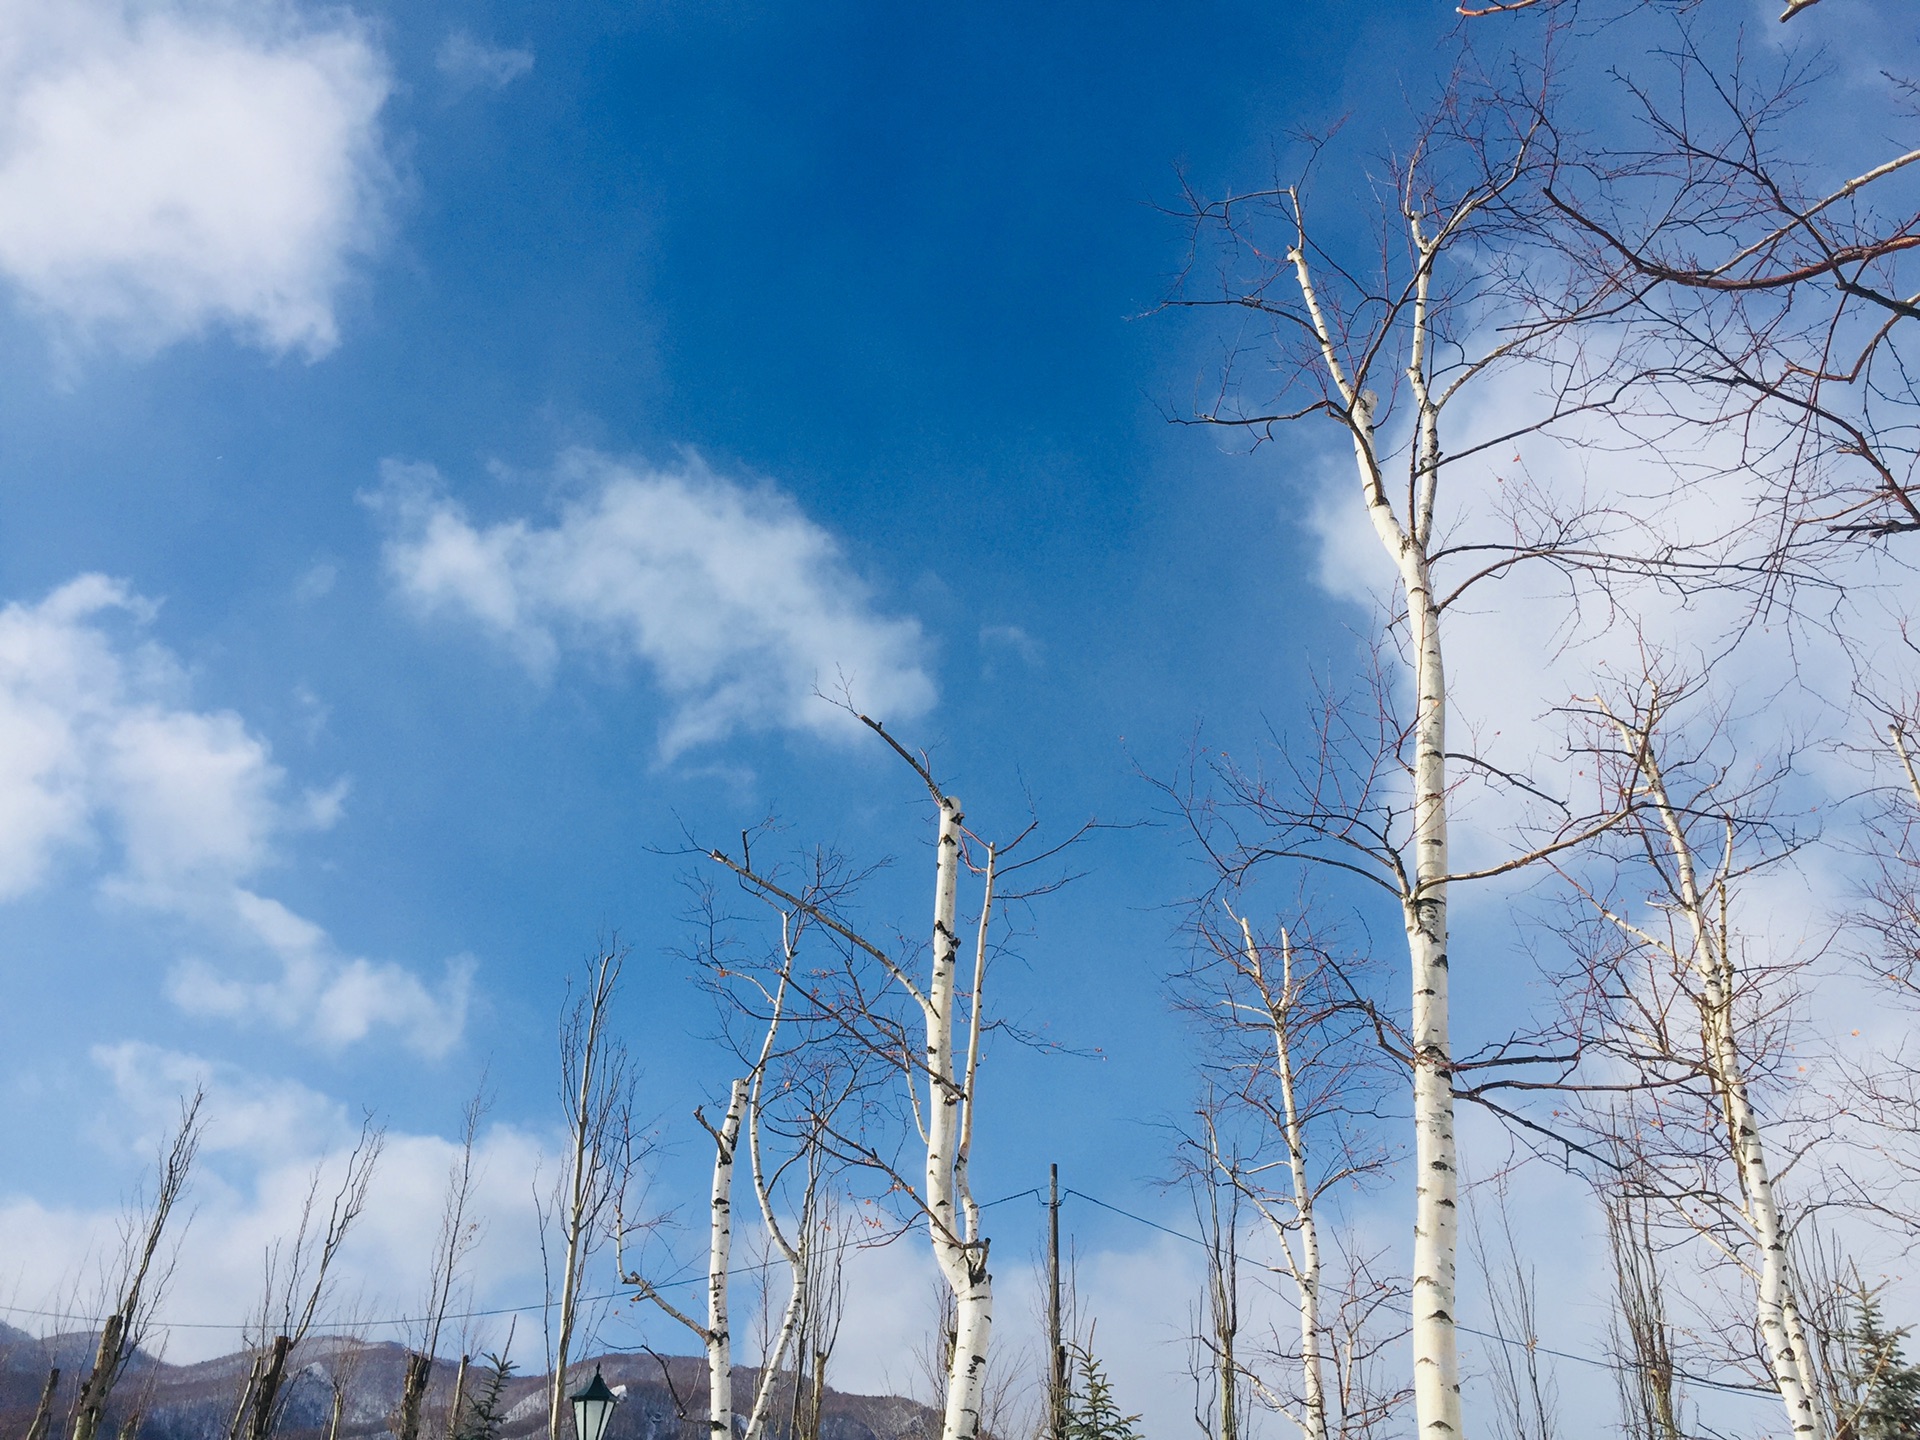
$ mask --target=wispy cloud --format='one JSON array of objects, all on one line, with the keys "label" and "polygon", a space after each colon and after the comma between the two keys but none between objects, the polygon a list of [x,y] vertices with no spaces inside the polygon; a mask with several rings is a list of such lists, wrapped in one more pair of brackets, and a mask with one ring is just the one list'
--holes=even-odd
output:
[{"label": "wispy cloud", "polygon": [[986,657],[984,672],[989,679],[995,674],[995,659],[1002,654],[1012,654],[1028,670],[1040,669],[1044,662],[1044,647],[1020,626],[1008,624],[982,626],[979,632],[979,644]]},{"label": "wispy cloud", "polygon": [[378,235],[386,175],[376,120],[391,88],[385,63],[363,29],[342,11],[308,24],[286,3],[216,7],[172,0],[132,7],[103,0],[21,0],[0,13],[0,275],[67,339],[147,352],[219,325],[271,351],[322,355],[338,342],[334,301],[352,258]]},{"label": "wispy cloud", "polygon": [[116,582],[91,574],[70,582],[39,603],[0,607],[0,901],[41,887],[62,859],[85,859],[112,901],[187,919],[219,957],[184,960],[170,978],[170,996],[190,1013],[269,1023],[335,1048],[387,1027],[424,1054],[444,1053],[463,1030],[471,962],[450,961],[442,984],[431,988],[405,967],[341,955],[324,930],[254,888],[283,836],[334,824],[345,806],[343,783],[295,794],[264,740],[233,712],[194,709],[186,675],[174,656],[140,634],[154,608]]},{"label": "wispy cloud", "polygon": [[456,30],[447,36],[436,54],[437,69],[453,89],[460,92],[482,87],[500,89],[529,72],[535,64],[535,54],[529,49],[490,46],[478,40],[465,30]]},{"label": "wispy cloud", "polygon": [[563,457],[562,473],[579,493],[549,525],[522,519],[477,526],[429,466],[388,464],[384,488],[371,500],[388,525],[387,566],[402,594],[423,613],[455,615],[480,626],[535,673],[546,674],[568,648],[644,661],[675,708],[660,741],[667,758],[741,731],[787,729],[828,735],[846,733],[847,717],[816,694],[847,688],[858,705],[887,718],[910,718],[930,709],[936,690],[922,663],[926,645],[918,621],[881,614],[870,589],[848,566],[839,542],[773,486],[737,483],[694,461],[672,472],[645,468],[584,451]]}]

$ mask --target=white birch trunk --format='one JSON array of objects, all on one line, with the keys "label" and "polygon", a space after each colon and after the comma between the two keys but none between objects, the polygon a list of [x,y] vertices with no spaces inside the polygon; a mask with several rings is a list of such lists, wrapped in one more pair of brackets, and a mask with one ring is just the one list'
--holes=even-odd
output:
[{"label": "white birch trunk", "polygon": [[1421,1435],[1429,1440],[1452,1440],[1462,1429],[1456,1332],[1457,1162],[1454,1134],[1448,984],[1449,976],[1447,898],[1448,848],[1445,757],[1446,695],[1439,631],[1424,554],[1408,544],[1402,566],[1415,650],[1415,678],[1418,689],[1415,740],[1415,888],[1403,905],[1412,971],[1413,1114],[1415,1129],[1416,1194],[1412,1283],[1416,1407]]},{"label": "white birch trunk", "polygon": [[1824,1440],[1806,1341],[1799,1331],[1789,1276],[1788,1245],[1759,1119],[1747,1097],[1747,1082],[1734,1029],[1734,976],[1725,925],[1713,925],[1693,862],[1693,850],[1671,802],[1649,736],[1641,762],[1674,854],[1674,870],[1693,939],[1692,965],[1701,986],[1702,1029],[1715,1084],[1726,1107],[1727,1138],[1740,1179],[1749,1224],[1761,1252],[1761,1274],[1755,1290],[1755,1314],[1766,1349],[1766,1359],[1796,1440]]},{"label": "white birch trunk", "polygon": [[[980,1035],[980,995],[986,955],[986,926],[993,895],[994,851],[988,847],[985,891],[964,1071],[955,1053],[958,983],[957,905],[963,817],[958,800],[941,792],[924,767],[877,723],[861,717],[913,766],[933,795],[938,811],[931,974],[924,989],[888,955],[815,906],[787,893],[716,850],[710,855],[769,895],[806,912],[878,962],[921,1012],[926,1031],[922,1066],[928,1083],[923,1103],[911,1070],[906,1078],[925,1147],[926,1167],[922,1199],[933,1256],[956,1302],[956,1337],[946,1379],[941,1440],[976,1440],[982,1432],[984,1381],[994,1311],[986,1238],[980,1234],[979,1212],[969,1189],[967,1170]],[[782,1331],[785,1336],[805,1303],[798,1281]],[[868,1161],[900,1179],[888,1162],[873,1154]],[[794,1249],[781,1241],[781,1248],[795,1264]]]},{"label": "white birch trunk", "polygon": [[1811,1363],[1792,1290],[1787,1237],[1774,1189],[1760,1121],[1752,1107],[1735,1034],[1732,960],[1724,916],[1717,925],[1708,910],[1710,900],[1701,888],[1689,838],[1670,799],[1650,733],[1639,740],[1639,764],[1659,814],[1674,861],[1676,885],[1692,939],[1690,962],[1701,987],[1702,1028],[1712,1079],[1723,1100],[1728,1142],[1744,1194],[1746,1214],[1761,1256],[1755,1309],[1769,1364],[1795,1440],[1825,1440]]},{"label": "white birch trunk", "polygon": [[[1302,1339],[1302,1387],[1306,1411],[1305,1440],[1327,1440],[1328,1426],[1323,1364],[1323,1328],[1320,1313],[1321,1265],[1313,1194],[1306,1167],[1306,1140],[1295,1101],[1294,1071],[1286,1023],[1277,1017],[1273,1026],[1277,1071],[1283,1100],[1284,1128],[1297,1227],[1300,1237],[1300,1257],[1294,1268]],[[1289,937],[1281,931],[1283,1002],[1290,1007],[1294,998]],[[1243,919],[1242,925],[1250,955],[1256,953],[1250,928]]]},{"label": "white birch trunk", "polygon": [[962,813],[956,799],[942,796],[937,843],[932,972],[923,1007],[926,1024],[926,1066],[928,1079],[926,1197],[929,1233],[936,1261],[956,1300],[956,1334],[947,1383],[941,1440],[974,1440],[980,1432],[985,1370],[992,1323],[992,1292],[984,1242],[975,1238],[971,1214],[963,1219],[962,1207],[971,1208],[964,1193],[962,1132],[964,1096],[955,1071],[954,1040],[958,945],[956,913]]},{"label": "white birch trunk", "polygon": [[767,1358],[742,1440],[761,1440],[770,1415],[776,1382],[797,1329],[805,1295],[804,1275],[796,1272],[791,1283],[789,1295],[775,1340]]},{"label": "white birch trunk", "polygon": [[1379,540],[1396,567],[1408,618],[1415,700],[1413,783],[1413,874],[1403,878],[1402,903],[1411,970],[1412,1101],[1416,1166],[1411,1328],[1416,1425],[1421,1440],[1458,1440],[1463,1432],[1456,1328],[1457,1164],[1454,1135],[1448,988],[1447,876],[1449,872],[1446,746],[1447,697],[1438,608],[1432,587],[1428,556],[1440,458],[1436,407],[1428,394],[1425,370],[1428,288],[1433,250],[1416,219],[1410,228],[1421,262],[1412,311],[1408,379],[1418,407],[1413,459],[1412,512],[1403,523],[1386,495],[1376,438],[1376,397],[1349,379],[1338,357],[1303,250],[1290,254],[1330,378],[1346,404],[1365,508]]},{"label": "white birch trunk", "polygon": [[1733,1148],[1761,1258],[1756,1312],[1771,1367],[1795,1440],[1825,1440],[1803,1335],[1798,1335],[1797,1309],[1792,1296],[1787,1238],[1775,1196],[1759,1122],[1748,1101],[1731,1034],[1724,1027],[1715,1068],[1721,1072]]},{"label": "white birch trunk", "polygon": [[732,1083],[728,1106],[715,1138],[716,1152],[710,1199],[710,1234],[707,1323],[705,1337],[709,1376],[709,1429],[712,1440],[731,1440],[733,1425],[731,1335],[729,1325],[728,1288],[732,1232],[731,1203],[732,1181],[738,1138],[749,1091],[748,1081],[739,1078]]},{"label": "white birch trunk", "polygon": [[[746,1108],[750,1165],[755,1194],[765,1228],[787,1263],[790,1280],[789,1294],[775,1340],[762,1368],[743,1440],[760,1440],[769,1418],[777,1378],[796,1334],[807,1295],[808,1282],[805,1257],[786,1236],[774,1212],[772,1195],[762,1163],[760,1143],[761,1099],[767,1068],[783,1018],[795,952],[793,918],[782,914],[783,965],[765,1038],[752,1077]],[[801,1224],[805,1226],[818,1173],[810,1159],[808,1197],[802,1208]],[[800,1383],[796,1369],[795,1396],[797,1401]]]},{"label": "white birch trunk", "polygon": [[[1307,1141],[1297,1102],[1291,1019],[1299,995],[1293,984],[1291,941],[1285,929],[1281,931],[1282,972],[1277,990],[1267,973],[1249,922],[1238,915],[1246,960],[1266,1007],[1274,1050],[1273,1070],[1279,1083],[1282,1106],[1282,1136],[1286,1149],[1289,1192],[1285,1197],[1287,1212],[1278,1214],[1268,1199],[1242,1188],[1274,1231],[1287,1272],[1294,1282],[1301,1335],[1301,1396],[1305,1409],[1299,1413],[1262,1385],[1270,1403],[1283,1410],[1299,1429],[1304,1440],[1327,1440],[1330,1429],[1325,1376],[1329,1362],[1327,1337],[1320,1309],[1322,1269],[1314,1194],[1307,1168]],[[1213,1162],[1222,1169],[1227,1167],[1210,1138]]]}]

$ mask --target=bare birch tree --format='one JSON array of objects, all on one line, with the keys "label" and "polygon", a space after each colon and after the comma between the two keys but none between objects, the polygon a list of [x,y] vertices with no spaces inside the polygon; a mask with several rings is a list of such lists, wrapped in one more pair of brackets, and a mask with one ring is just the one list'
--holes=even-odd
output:
[{"label": "bare birch tree", "polygon": [[[746,1112],[752,1185],[765,1235],[784,1260],[789,1289],[770,1343],[766,1346],[744,1440],[761,1440],[770,1421],[781,1368],[794,1353],[794,1394],[798,1396],[807,1354],[805,1320],[817,1304],[837,1304],[837,1295],[814,1295],[820,1265],[811,1253],[826,1173],[825,1128],[855,1085],[819,1068],[800,1086],[789,1080],[784,1088],[804,1099],[801,1128],[787,1155],[776,1163],[769,1158],[770,1104],[768,1083],[778,1029],[785,1015],[803,915],[781,914],[781,972],[770,996],[761,991],[770,1009],[766,1040],[752,1074]],[[783,1177],[796,1166],[802,1179],[793,1236],[778,1214],[777,1197]],[[817,1384],[812,1413],[817,1426],[820,1397]],[[824,1374],[825,1352],[818,1352],[818,1373]]]},{"label": "bare birch tree", "polygon": [[1205,1256],[1204,1295],[1194,1306],[1190,1372],[1195,1382],[1195,1428],[1210,1440],[1238,1440],[1245,1430],[1244,1415],[1248,1386],[1242,1373],[1240,1284],[1241,1194],[1223,1175],[1238,1172],[1237,1156],[1219,1164],[1211,1159],[1222,1154],[1213,1124],[1214,1100],[1210,1094],[1199,1111],[1210,1163],[1195,1166],[1188,1184]]},{"label": "bare birch tree", "polygon": [[[878,721],[858,717],[910,767],[931,801],[935,825],[932,938],[925,970],[918,972],[907,943],[883,944],[871,938],[838,912],[857,879],[837,856],[820,851],[798,879],[757,866],[747,843],[737,856],[715,849],[707,857],[733,873],[748,890],[789,914],[804,917],[835,945],[836,966],[793,980],[792,1001],[805,1004],[807,1026],[887,1068],[899,1082],[924,1163],[910,1176],[894,1158],[894,1140],[823,1119],[821,1135],[838,1158],[883,1176],[891,1194],[910,1199],[955,1306],[955,1330],[943,1408],[943,1440],[973,1440],[982,1433],[993,1310],[989,1247],[969,1178],[984,1024],[983,998],[995,911],[1007,873],[1054,857],[1058,848],[1007,866],[1006,853],[1034,831],[1030,825],[1009,844],[982,842],[965,828],[961,804],[934,780],[926,761],[904,747]],[[963,868],[979,875],[981,892],[974,931],[970,986],[963,970],[958,898]],[[1025,897],[1053,888],[1057,881],[1022,892]],[[965,854],[970,841],[979,848],[977,860]],[[858,1119],[872,1119],[866,1106],[857,1106]]]},{"label": "bare birch tree", "polygon": [[[734,1434],[733,1335],[730,1317],[730,1284],[733,1250],[733,1179],[740,1134],[752,1086],[744,1077],[731,1083],[728,1103],[717,1126],[710,1122],[701,1108],[693,1116],[712,1139],[715,1153],[709,1197],[709,1236],[706,1279],[707,1308],[704,1323],[679,1308],[635,1267],[624,1253],[628,1238],[636,1228],[623,1218],[616,1220],[617,1267],[621,1281],[689,1330],[700,1343],[705,1353],[708,1382],[707,1426],[711,1435],[721,1440]],[[763,1388],[769,1376],[762,1374]]]},{"label": "bare birch tree", "polygon": [[[744,1132],[752,1191],[767,1245],[781,1257],[787,1277],[787,1292],[761,1362],[746,1420],[744,1440],[761,1440],[771,1419],[782,1369],[795,1343],[808,1300],[809,1264],[803,1251],[822,1176],[821,1127],[848,1090],[783,1033],[801,935],[809,920],[804,914],[779,909],[780,949],[770,977],[721,955],[715,936],[720,927],[711,890],[700,888],[698,913],[708,937],[696,958],[707,969],[728,1020],[749,1019],[762,1028],[756,1051],[743,1057],[749,1073],[731,1083],[728,1103],[717,1126],[697,1109],[694,1117],[713,1141],[715,1154],[708,1204],[707,1311],[704,1323],[674,1305],[624,1254],[628,1235],[651,1227],[616,1222],[621,1280],[695,1335],[706,1353],[708,1376],[708,1426],[714,1436],[734,1433],[734,1333],[730,1317],[736,1163]],[[779,1091],[788,1109],[798,1107],[802,1120],[783,1158],[771,1155],[770,1112],[772,1091]],[[795,1166],[806,1176],[797,1219],[801,1234],[793,1237],[780,1213],[782,1181]],[[785,1066],[769,1089],[775,1065]]]},{"label": "bare birch tree", "polygon": [[1539,1300],[1535,1265],[1523,1255],[1513,1229],[1507,1189],[1508,1175],[1503,1171],[1481,1186],[1491,1186],[1498,1231],[1490,1240],[1484,1202],[1476,1195],[1469,1209],[1469,1246],[1484,1283],[1495,1338],[1488,1361],[1488,1373],[1494,1395],[1494,1429],[1507,1440],[1553,1440],[1557,1432],[1557,1387],[1541,1349]]},{"label": "bare birch tree", "polygon": [[793,1344],[792,1394],[789,1403],[788,1433],[792,1440],[820,1440],[829,1365],[838,1342],[846,1301],[845,1257],[852,1241],[852,1220],[846,1206],[825,1183],[823,1150],[809,1156],[810,1169],[802,1215],[800,1248],[807,1274],[803,1292],[803,1305]]},{"label": "bare birch tree", "polygon": [[[1197,956],[1175,982],[1179,1002],[1201,1028],[1210,1098],[1188,1143],[1197,1167],[1260,1217],[1269,1234],[1262,1264],[1283,1287],[1294,1316],[1295,1338],[1271,1357],[1287,1367],[1288,1379],[1261,1373],[1248,1355],[1235,1360],[1216,1342],[1216,1365],[1233,1365],[1266,1405],[1285,1415],[1306,1440],[1352,1433],[1331,1371],[1335,1344],[1328,1313],[1351,1277],[1327,1274],[1321,1202],[1383,1182],[1393,1156],[1376,1135],[1380,1105],[1394,1078],[1379,1044],[1378,1009],[1364,996],[1373,979],[1359,966],[1342,966],[1310,937],[1302,946],[1284,925],[1267,940],[1225,899],[1202,905],[1194,923]],[[1229,1397],[1222,1386],[1222,1427]]]},{"label": "bare birch tree", "polygon": [[[1297,772],[1298,790],[1282,795],[1260,776],[1219,767],[1241,817],[1271,827],[1266,835],[1229,837],[1215,857],[1230,876],[1272,859],[1305,859],[1378,884],[1393,898],[1406,939],[1410,982],[1405,1037],[1414,1133],[1413,1368],[1418,1430],[1424,1440],[1457,1440],[1463,1429],[1456,1323],[1457,1179],[1454,1127],[1456,1089],[1488,1102],[1496,1085],[1466,1085],[1455,1050],[1449,998],[1449,894],[1455,883],[1510,874],[1603,833],[1615,817],[1560,808],[1548,830],[1488,864],[1457,871],[1450,853],[1450,823],[1464,783],[1493,785],[1526,804],[1547,799],[1524,769],[1451,747],[1445,619],[1471,591],[1530,566],[1549,566],[1576,593],[1709,563],[1653,541],[1636,517],[1539,493],[1521,501],[1516,486],[1492,531],[1461,535],[1443,482],[1496,446],[1609,410],[1621,385],[1565,348],[1564,320],[1537,302],[1519,267],[1502,265],[1508,238],[1531,227],[1546,123],[1541,92],[1522,102],[1457,76],[1434,119],[1394,167],[1377,262],[1362,267],[1327,249],[1310,222],[1306,190],[1290,184],[1213,201],[1191,196],[1196,261],[1172,306],[1229,308],[1268,327],[1282,394],[1250,396],[1231,370],[1197,422],[1241,428],[1259,442],[1290,422],[1320,415],[1338,425],[1352,454],[1358,505],[1395,574],[1395,598],[1380,630],[1399,650],[1376,692],[1380,722],[1329,714],[1316,760]],[[1455,427],[1460,404],[1497,376],[1529,366],[1537,412],[1491,429]],[[1220,293],[1197,292],[1208,246],[1220,253]],[[1359,758],[1338,755],[1334,731],[1361,742]],[[1510,1067],[1522,1058],[1510,1049],[1488,1062]],[[1397,685],[1408,691],[1410,713],[1400,718]]]},{"label": "bare birch tree", "polygon": [[[1593,725],[1596,780],[1620,796],[1627,816],[1614,838],[1627,879],[1604,881],[1564,866],[1562,871],[1614,943],[1583,988],[1606,1010],[1595,1057],[1610,1062],[1592,1092],[1591,1115],[1633,1204],[1659,1207],[1670,1225],[1691,1235],[1743,1277],[1762,1364],[1796,1440],[1823,1440],[1830,1432],[1806,1296],[1794,1271],[1792,1215],[1779,1183],[1790,1166],[1807,1162],[1807,1145],[1780,1110],[1789,1093],[1778,1079],[1792,1007],[1794,962],[1758,963],[1735,917],[1742,881],[1789,855],[1799,841],[1771,816],[1769,796],[1779,777],[1743,761],[1712,717],[1697,722],[1708,737],[1689,741],[1683,719],[1689,688],[1652,665],[1639,685],[1583,702]],[[1630,1273],[1641,1329],[1652,1323],[1653,1293],[1640,1275]]]}]

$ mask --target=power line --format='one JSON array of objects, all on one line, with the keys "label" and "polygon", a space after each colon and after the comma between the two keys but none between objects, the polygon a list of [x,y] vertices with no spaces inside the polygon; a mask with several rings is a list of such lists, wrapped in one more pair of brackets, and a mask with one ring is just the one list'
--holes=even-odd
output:
[{"label": "power line", "polygon": [[[1647,1367],[1629,1363],[1622,1363],[1559,1350],[1533,1341],[1523,1341],[1461,1324],[1457,1320],[1454,1327],[1463,1333],[1504,1345],[1620,1373],[1627,1373]],[[1208,1248],[1205,1240],[1158,1223],[1077,1190],[1065,1189],[1061,1193],[1079,1198],[1144,1226],[1203,1248]],[[1771,1387],[1719,1380],[1675,1370],[1674,1379],[1722,1392],[1752,1397],[1778,1397],[1778,1391]]]},{"label": "power line", "polygon": [[1144,1226],[1185,1241],[1206,1248],[1206,1242],[1198,1238],[1170,1228],[1072,1188],[1062,1189],[1063,1196],[1079,1198]]},{"label": "power line", "polygon": [[[365,1319],[331,1324],[317,1324],[311,1329],[324,1333],[336,1333],[375,1328],[387,1328],[428,1323],[430,1316]],[[64,1320],[95,1326],[103,1325],[105,1317],[77,1312],[0,1304],[0,1313]],[[533,1313],[547,1308],[549,1302],[543,1301],[525,1305],[481,1309],[442,1316],[441,1320],[464,1320]],[[151,1328],[165,1330],[243,1330],[246,1322],[211,1322],[154,1319],[150,1323]],[[709,1278],[703,1271],[651,1284],[655,1290],[707,1283]],[[727,1270],[726,1275],[731,1278],[760,1273],[786,1262],[782,1259],[772,1259]],[[579,1304],[592,1304],[629,1297],[631,1287],[601,1294],[580,1297]],[[1037,1186],[981,1204],[978,1208],[983,1210],[1040,1193]]]},{"label": "power line", "polygon": [[[1628,1373],[1646,1367],[1584,1355],[1476,1329],[1454,1322],[1459,1332],[1506,1346],[1619,1373]],[[1061,1196],[1076,1198],[1145,1227],[1205,1249],[1208,1244],[1201,1238],[1167,1226],[1077,1189],[1062,1187]],[[1778,1396],[1772,1387],[1714,1379],[1675,1370],[1674,1378],[1703,1388],[1751,1398]],[[360,1320],[313,1327],[324,1333],[344,1333],[375,1328],[392,1328],[426,1323],[428,1316]],[[0,1304],[0,1312],[77,1322],[97,1326],[104,1323],[101,1316]],[[497,1307],[444,1316],[442,1320],[466,1320],[535,1313],[547,1308],[550,1301],[526,1305]],[[154,1320],[151,1327],[163,1330],[243,1330],[244,1323]],[[979,1209],[986,1210],[1018,1199],[1041,1196],[1037,1186],[980,1204]],[[786,1261],[771,1260],[727,1270],[728,1278],[760,1273]],[[708,1276],[696,1273],[653,1285],[654,1290],[707,1283]],[[581,1305],[630,1298],[628,1289],[581,1297]]]}]

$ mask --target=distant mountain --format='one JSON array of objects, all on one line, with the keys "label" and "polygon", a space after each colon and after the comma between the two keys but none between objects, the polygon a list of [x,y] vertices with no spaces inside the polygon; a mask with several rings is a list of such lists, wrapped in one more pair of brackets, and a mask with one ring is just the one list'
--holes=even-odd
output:
[{"label": "distant mountain", "polygon": [[[400,1345],[327,1336],[310,1339],[292,1357],[277,1440],[326,1440],[337,1382],[344,1398],[337,1440],[383,1440],[401,1393],[407,1351]],[[117,1440],[226,1440],[254,1359],[249,1351],[189,1365],[176,1365],[137,1354],[113,1398],[104,1435]],[[701,1358],[613,1354],[595,1357],[609,1385],[628,1387],[625,1400],[616,1410],[605,1440],[708,1440],[705,1418],[706,1371]],[[72,1333],[40,1338],[0,1322],[0,1440],[18,1440],[26,1431],[51,1366],[61,1368],[52,1440],[60,1440],[81,1379],[91,1366],[98,1334]],[[829,1389],[824,1400],[821,1440],[930,1440],[940,1432],[939,1416],[921,1404],[898,1397],[849,1395]],[[508,1411],[505,1440],[530,1440],[546,1430],[545,1376],[515,1375],[503,1392]],[[447,1440],[448,1410],[458,1365],[443,1360],[435,1363],[424,1412],[421,1440]],[[749,1404],[755,1371],[736,1370],[736,1404]],[[476,1359],[468,1381],[469,1397],[491,1374]],[[775,1424],[772,1435],[785,1437],[785,1423]]]}]

